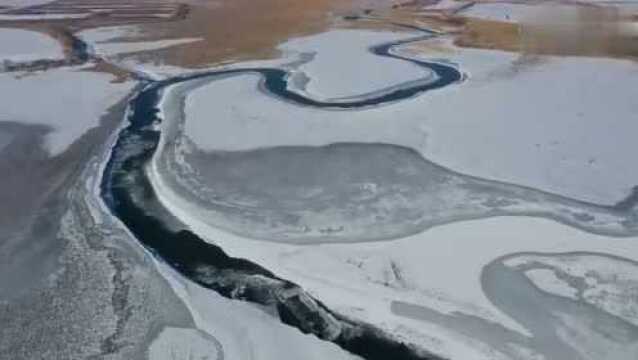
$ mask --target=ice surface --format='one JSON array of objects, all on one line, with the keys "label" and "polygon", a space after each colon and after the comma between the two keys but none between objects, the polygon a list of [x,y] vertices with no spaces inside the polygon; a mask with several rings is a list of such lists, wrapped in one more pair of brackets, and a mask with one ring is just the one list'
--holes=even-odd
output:
[{"label": "ice surface", "polygon": [[32,6],[41,5],[55,1],[53,0],[0,0],[0,7],[18,8],[22,8]]},{"label": "ice surface", "polygon": [[4,104],[0,115],[0,119],[31,124],[41,124],[50,126],[53,130],[47,137],[46,148],[54,155],[61,153],[74,141],[88,130],[97,125],[101,117],[109,107],[121,100],[134,86],[133,82],[112,83],[113,77],[108,74],[85,71],[83,67],[61,68],[22,76],[12,73],[0,74],[0,92]]},{"label": "ice surface", "polygon": [[159,336],[150,346],[148,352],[148,360],[155,360],[197,359],[207,360],[224,359],[223,350],[214,338],[202,332],[192,329],[188,329],[169,327],[162,330]]},{"label": "ice surface", "polygon": [[168,47],[191,43],[202,40],[202,38],[191,38],[169,39],[150,41],[123,41],[122,38],[135,35],[139,32],[138,28],[134,26],[115,26],[111,27],[105,27],[86,30],[80,32],[79,35],[83,40],[92,45],[96,53],[100,55],[107,56],[121,55],[131,53],[155,50]]},{"label": "ice surface", "polygon": [[0,63],[4,60],[8,60],[16,62],[31,61],[42,59],[60,59],[64,57],[62,46],[56,40],[45,34],[33,31],[5,28],[0,28]]},{"label": "ice surface", "polygon": [[428,10],[447,11],[453,12],[458,9],[470,3],[468,1],[454,0],[440,0],[434,4],[424,6],[424,9]]},{"label": "ice surface", "polygon": [[0,21],[23,21],[46,20],[53,20],[74,19],[78,19],[85,18],[91,15],[90,13],[53,13],[51,14],[45,13],[41,14],[0,14]]},{"label": "ice surface", "polygon": [[282,44],[278,48],[287,53],[300,53],[313,54],[313,59],[308,63],[300,66],[297,71],[302,72],[309,80],[306,86],[306,92],[318,98],[328,99],[354,96],[414,80],[419,77],[432,76],[431,72],[409,62],[376,55],[370,52],[370,47],[418,35],[417,33],[357,30],[332,30],[316,35],[293,39]]},{"label": "ice surface", "polygon": [[0,130],[0,152],[11,142],[13,138],[13,134]]},{"label": "ice surface", "polygon": [[190,309],[197,328],[215,339],[222,356],[216,359],[248,359],[257,358],[261,360],[276,360],[297,359],[320,360],[328,359],[343,360],[352,360],[356,358],[330,342],[323,341],[312,335],[303,334],[295,328],[283,324],[273,315],[266,312],[266,310],[242,301],[226,299],[214,292],[186,280],[162,263],[157,263],[161,271],[168,280],[175,291]]},{"label": "ice surface", "polygon": [[518,3],[511,3],[501,2],[499,3],[476,3],[460,12],[460,15],[477,18],[497,21],[512,22],[516,23],[527,20],[536,15],[535,5],[530,5]]},{"label": "ice surface", "polygon": [[576,294],[577,290],[573,288],[566,282],[557,277],[556,273],[549,269],[533,269],[525,272],[525,273],[535,285],[544,291],[554,294],[574,299],[577,299]]},{"label": "ice surface", "polygon": [[[632,262],[626,259],[601,254],[581,253],[568,253],[564,254],[522,254],[513,256],[505,260],[505,264],[514,268],[532,269],[525,272],[529,276],[530,272],[548,271],[561,276],[560,282],[570,290],[566,292],[555,286],[556,282],[551,277],[543,278],[531,276],[532,281],[541,289],[562,296],[581,299],[586,302],[624,319],[638,326],[638,302],[634,301],[638,296],[638,263]],[[624,256],[635,260],[637,254],[631,253]]]}]

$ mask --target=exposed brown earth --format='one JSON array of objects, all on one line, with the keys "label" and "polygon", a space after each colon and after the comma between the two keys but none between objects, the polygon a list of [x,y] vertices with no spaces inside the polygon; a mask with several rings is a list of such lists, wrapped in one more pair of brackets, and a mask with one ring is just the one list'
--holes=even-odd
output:
[{"label": "exposed brown earth", "polygon": [[523,51],[528,53],[566,55],[595,56],[636,59],[638,55],[638,23],[633,17],[623,13],[615,8],[606,8],[587,6],[574,6],[568,11],[563,10],[558,12],[551,8],[544,8],[539,17],[530,21],[521,24],[520,37],[520,43]]},{"label": "exposed brown earth", "polygon": [[[547,16],[542,16],[539,21],[521,24],[465,17],[455,9],[447,10],[423,11],[433,0],[399,2],[391,0],[221,0],[145,0],[132,3],[121,0],[59,0],[52,3],[16,11],[15,14],[89,14],[88,18],[39,21],[0,21],[0,26],[20,27],[48,33],[58,39],[70,53],[69,33],[94,27],[137,24],[141,31],[121,41],[151,41],[172,38],[200,38],[204,40],[178,46],[142,53],[126,55],[142,60],[189,68],[199,68],[230,61],[273,57],[277,55],[276,45],[291,37],[315,33],[335,24],[340,15],[355,14],[361,20],[340,22],[339,26],[359,28],[395,28],[388,23],[398,23],[430,28],[437,31],[456,35],[455,45],[462,47],[493,49],[534,54],[575,55],[634,58],[638,52],[638,43],[635,33],[627,33],[627,24],[638,25],[636,14],[621,14],[612,8],[574,5],[570,13],[557,14],[550,9]],[[109,68],[98,64],[101,70]]]},{"label": "exposed brown earth", "polygon": [[246,0],[221,1],[216,7],[209,2],[197,1],[190,3],[191,10],[187,19],[169,24],[149,24],[142,27],[144,38],[149,40],[166,37],[176,38],[187,37],[200,37],[205,40],[181,46],[177,49],[166,49],[153,53],[167,63],[188,67],[194,67],[233,60],[271,57],[277,54],[275,46],[293,36],[315,33],[327,27],[332,20],[331,14],[335,12],[345,12],[357,2],[334,0],[264,0],[260,1]]},{"label": "exposed brown earth", "polygon": [[191,68],[196,68],[233,60],[273,57],[277,54],[276,45],[291,37],[318,32],[330,25],[335,18],[334,14],[340,14],[370,8],[389,7],[396,2],[389,0],[259,0],[225,0],[221,1],[205,0],[149,0],[130,2],[119,0],[59,0],[51,3],[10,12],[15,15],[38,16],[42,15],[87,14],[87,18],[72,18],[49,20],[38,20],[0,21],[0,26],[25,28],[48,33],[62,42],[69,49],[68,33],[93,28],[136,24],[140,32],[120,40],[125,41],[151,41],[172,38],[202,38],[202,41],[145,53],[129,55],[169,65]]}]

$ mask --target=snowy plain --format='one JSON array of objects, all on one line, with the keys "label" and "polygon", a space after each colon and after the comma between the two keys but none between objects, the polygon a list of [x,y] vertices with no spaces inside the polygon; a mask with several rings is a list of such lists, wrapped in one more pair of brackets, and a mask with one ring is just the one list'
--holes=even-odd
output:
[{"label": "snowy plain", "polygon": [[[165,264],[156,262],[160,271],[170,283],[175,292],[184,302],[188,306],[195,321],[197,328],[207,334],[212,338],[200,346],[210,347],[217,343],[215,355],[212,359],[256,359],[267,360],[298,359],[321,360],[325,359],[346,360],[358,359],[331,343],[322,341],[312,335],[303,334],[296,329],[281,323],[263,308],[237,300],[229,300],[212,291],[185,279]],[[158,356],[157,360],[168,358]]]},{"label": "snowy plain", "polygon": [[45,59],[60,59],[64,58],[64,53],[61,44],[51,37],[45,34],[33,31],[7,28],[0,28],[0,44],[2,44],[0,51],[0,62],[7,60],[14,62],[24,62]]},{"label": "snowy plain", "polygon": [[537,6],[520,3],[493,2],[495,3],[476,3],[466,8],[462,11],[458,13],[464,16],[496,21],[519,23],[525,21],[537,16]]},{"label": "snowy plain", "polygon": [[[407,33],[395,32],[332,30],[315,35],[288,40],[277,48],[285,55],[298,54],[304,54],[311,56],[311,60],[299,66],[290,74],[293,78],[301,74],[307,80],[303,92],[314,98],[321,99],[335,99],[360,95],[414,80],[419,77],[433,77],[433,72],[411,63],[371,54],[370,47],[406,38]],[[424,35],[414,32],[412,36]],[[376,69],[383,69],[383,71],[373,71]]]},{"label": "snowy plain", "polygon": [[133,82],[114,83],[112,75],[90,71],[84,66],[53,69],[48,71],[27,74],[15,73],[6,73],[0,74],[0,93],[2,93],[4,106],[0,119],[6,121],[12,121],[30,124],[39,124],[49,126],[52,131],[47,135],[45,147],[52,155],[56,155],[64,151],[67,147],[88,130],[98,125],[101,117],[108,108],[124,98],[135,87]]},{"label": "snowy plain", "polygon": [[[557,255],[537,254],[522,254],[511,256],[504,260],[505,265],[514,268],[530,269],[525,272],[537,287],[545,291],[562,296],[582,300],[628,321],[638,326],[638,303],[632,300],[638,296],[638,264],[634,255],[633,258],[634,262],[625,259],[597,254],[583,253],[566,253]],[[538,271],[544,271],[543,276],[538,276]],[[625,258],[633,253],[623,254]]]},{"label": "snowy plain", "polygon": [[23,8],[26,7],[46,4],[55,1],[53,0],[0,0],[0,7],[5,7],[13,9]]},{"label": "snowy plain", "polygon": [[190,38],[168,39],[152,41],[128,41],[123,39],[134,36],[139,35],[139,28],[132,25],[130,26],[121,26],[103,27],[84,30],[78,33],[78,36],[88,43],[92,45],[94,51],[99,55],[109,57],[153,50],[190,43],[203,40],[200,38]]},{"label": "snowy plain", "polygon": [[88,13],[56,13],[50,14],[44,13],[42,14],[0,14],[0,21],[13,21],[17,22],[22,21],[40,21],[53,20],[76,19],[81,19],[89,17],[92,14]]}]

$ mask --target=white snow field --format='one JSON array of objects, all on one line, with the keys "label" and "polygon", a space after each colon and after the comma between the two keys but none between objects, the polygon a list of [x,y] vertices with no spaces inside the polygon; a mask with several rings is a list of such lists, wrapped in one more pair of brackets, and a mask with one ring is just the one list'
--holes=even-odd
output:
[{"label": "white snow field", "polygon": [[89,17],[92,14],[88,13],[55,13],[51,14],[44,13],[40,14],[0,14],[0,21],[38,21],[53,20],[76,19],[80,19]]},{"label": "white snow field", "polygon": [[162,330],[159,336],[150,346],[148,352],[148,360],[155,360],[195,359],[210,360],[223,359],[223,351],[218,345],[214,338],[205,335],[196,330],[170,327]]},{"label": "white snow field", "polygon": [[0,28],[0,61],[24,62],[45,59],[60,59],[64,58],[64,54],[62,46],[53,38],[45,34],[33,31],[7,28]]},{"label": "white snow field", "polygon": [[1,130],[0,131],[0,152],[9,144],[10,144],[13,139],[13,134],[12,134],[9,132],[5,132]]},{"label": "white snow field", "polygon": [[117,26],[96,28],[81,31],[78,34],[82,39],[93,46],[93,50],[99,55],[108,57],[133,53],[160,49],[194,42],[203,40],[200,38],[191,38],[169,39],[153,41],[127,41],[122,39],[138,34],[139,30],[136,26]]},{"label": "white snow field", "polygon": [[85,67],[70,67],[29,74],[4,73],[0,75],[0,91],[3,103],[1,120],[18,122],[30,124],[40,124],[50,126],[52,131],[47,135],[45,147],[52,155],[56,155],[64,151],[67,147],[88,130],[98,125],[99,120],[108,108],[124,98],[134,86],[134,82],[114,83],[112,75],[88,71]]},{"label": "white snow field", "polygon": [[415,37],[424,34],[397,32],[361,30],[332,30],[320,34],[289,40],[277,47],[286,55],[297,54],[307,54],[312,56],[312,60],[298,67],[292,76],[297,77],[302,74],[303,78],[308,79],[304,89],[292,88],[298,90],[318,99],[335,99],[360,95],[423,77],[433,77],[432,72],[409,62],[371,54],[369,48],[373,46],[391,42],[411,36]]},{"label": "white snow field", "polygon": [[518,23],[528,20],[536,15],[535,6],[522,3],[513,3],[499,2],[497,3],[476,3],[473,5],[468,7],[459,13],[460,15],[488,20]]},{"label": "white snow field", "polygon": [[[586,302],[624,319],[638,326],[638,302],[634,300],[638,297],[638,264],[598,255],[578,253],[569,253],[550,256],[539,254],[523,254],[506,259],[505,264],[513,268],[532,268],[525,273],[542,290],[561,296],[581,299]],[[533,271],[541,271],[550,272],[554,275],[540,277],[529,274]],[[623,254],[625,258],[632,255],[635,261],[637,253]],[[561,287],[556,280],[560,281]]]},{"label": "white snow field", "polygon": [[[212,337],[205,345],[209,347],[215,342],[220,346],[210,360],[219,359],[250,359],[271,360],[294,359],[323,360],[327,359],[342,360],[353,360],[357,358],[344,351],[334,344],[320,340],[314,336],[305,334],[294,328],[283,324],[266,310],[254,305],[241,301],[227,299],[182,277],[164,263],[156,262],[161,272],[170,283],[173,289],[188,307],[195,321],[197,328]],[[157,359],[171,359],[159,357]]]},{"label": "white snow field", "polygon": [[[186,102],[186,134],[203,150],[242,150],[281,145],[323,145],[336,142],[376,142],[398,144],[416,149],[428,159],[461,173],[519,184],[591,202],[611,204],[623,199],[638,182],[638,168],[627,165],[626,154],[638,152],[634,135],[638,130],[638,102],[634,101],[631,89],[638,80],[638,65],[630,61],[576,57],[521,58],[514,54],[495,51],[450,48],[450,51],[425,53],[424,57],[448,59],[458,64],[469,76],[465,82],[396,103],[358,111],[335,111],[311,109],[280,101],[259,91],[259,78],[255,75],[243,75],[216,81],[194,90]],[[408,78],[402,73],[392,78],[389,71],[378,84],[395,84]],[[331,79],[330,68],[314,68],[311,78]],[[375,78],[379,72],[372,62],[361,62],[364,72]],[[415,78],[423,74],[418,68],[411,73]],[[339,53],[328,52],[339,59]],[[378,57],[364,51],[367,57]]]},{"label": "white snow field", "polygon": [[53,0],[0,0],[0,7],[5,7],[13,9],[22,8],[32,6],[41,5],[55,1]]},{"label": "white snow field", "polygon": [[592,14],[599,10],[598,16],[609,16],[617,11],[627,17],[631,16],[638,8],[638,2],[630,0],[630,1],[583,0],[575,2],[562,2],[558,0],[548,1],[532,1],[522,2],[512,1],[476,2],[460,11],[458,15],[486,20],[516,23],[543,24],[547,22],[557,24],[574,24],[584,22],[583,14],[588,11]]},{"label": "white snow field", "polygon": [[422,8],[426,11],[432,11],[430,10],[439,11],[444,11],[453,13],[457,11],[470,3],[469,1],[455,0],[439,0],[438,2],[431,4],[427,4]]},{"label": "white snow field", "polygon": [[526,271],[525,274],[536,286],[547,292],[576,300],[578,298],[577,294],[578,290],[572,287],[565,281],[559,278],[553,270],[541,268],[543,269],[534,269]]}]

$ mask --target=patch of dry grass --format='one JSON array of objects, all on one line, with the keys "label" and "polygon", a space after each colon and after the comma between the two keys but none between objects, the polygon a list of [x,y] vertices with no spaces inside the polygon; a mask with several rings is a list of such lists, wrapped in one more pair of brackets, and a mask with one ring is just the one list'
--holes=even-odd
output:
[{"label": "patch of dry grass", "polygon": [[496,49],[510,51],[520,51],[522,46],[521,41],[521,29],[519,24],[477,19],[466,19],[459,21],[463,24],[461,30],[455,40],[456,46],[489,49]]}]

